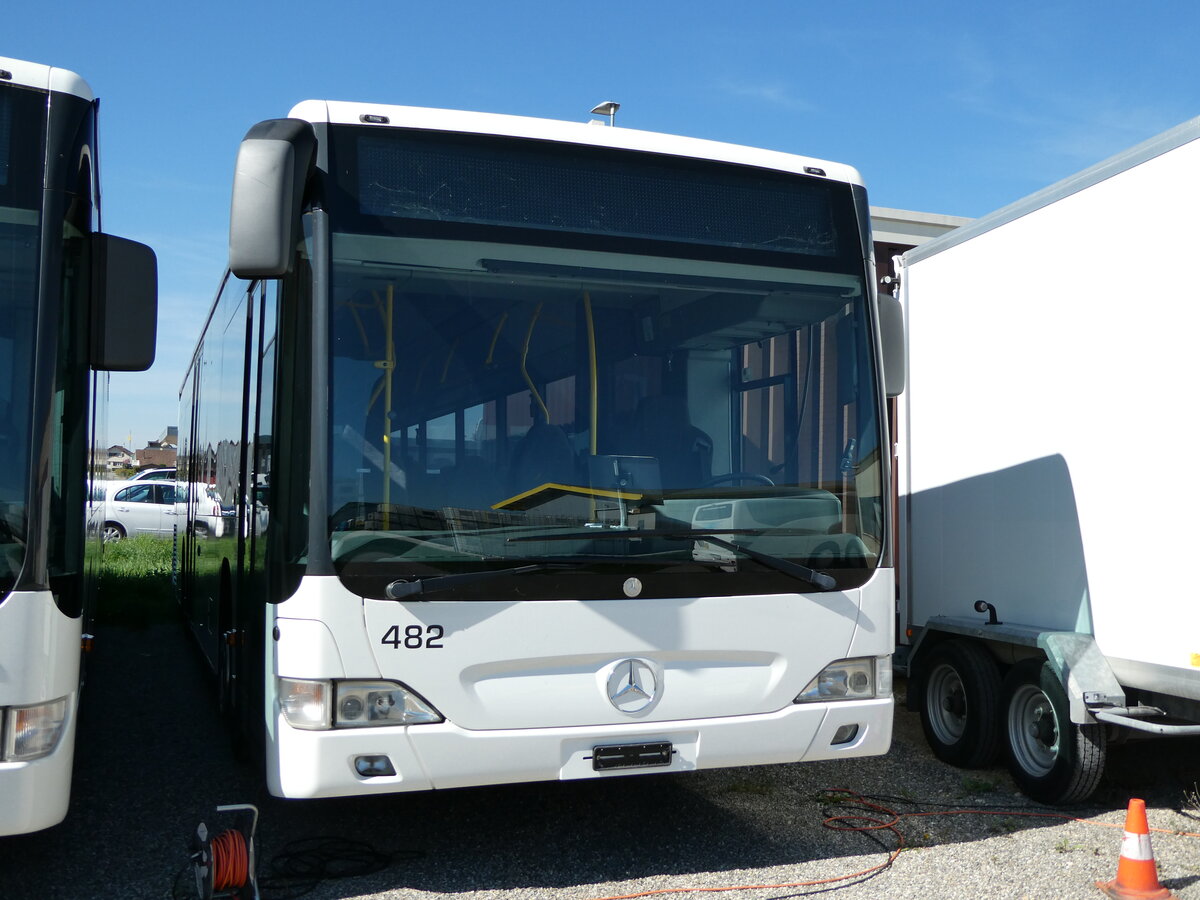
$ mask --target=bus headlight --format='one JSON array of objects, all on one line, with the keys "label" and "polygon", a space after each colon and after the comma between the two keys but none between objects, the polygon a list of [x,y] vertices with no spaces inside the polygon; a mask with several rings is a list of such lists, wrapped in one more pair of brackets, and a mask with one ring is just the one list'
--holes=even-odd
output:
[{"label": "bus headlight", "polygon": [[[842,700],[873,699],[878,696],[877,687],[882,688],[878,662],[881,658],[890,676],[890,658],[864,657],[837,661],[824,668],[793,701],[794,703],[823,702]],[[887,689],[890,693],[890,677]]]},{"label": "bus headlight", "polygon": [[34,706],[11,708],[5,714],[3,751],[0,758],[8,762],[22,762],[34,760],[48,755],[55,750],[63,733],[67,714],[67,696],[56,700]]},{"label": "bus headlight", "polygon": [[385,681],[325,681],[279,678],[279,703],[286,721],[293,727],[305,730],[323,730],[333,728],[352,728],[433,723],[444,721],[441,714],[416,693],[402,684]]},{"label": "bus headlight", "polygon": [[330,709],[331,684],[327,681],[304,680],[281,677],[277,679],[279,704],[285,719],[292,727],[305,730],[319,730],[331,728],[332,720]]},{"label": "bus headlight", "polygon": [[334,727],[362,727],[435,723],[443,721],[443,717],[420,696],[404,685],[392,682],[352,681],[336,682],[336,697]]}]

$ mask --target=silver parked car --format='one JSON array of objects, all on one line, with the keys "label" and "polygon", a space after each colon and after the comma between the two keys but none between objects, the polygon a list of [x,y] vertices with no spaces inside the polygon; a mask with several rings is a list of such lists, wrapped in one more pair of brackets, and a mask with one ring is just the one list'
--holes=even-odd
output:
[{"label": "silver parked car", "polygon": [[141,534],[149,534],[170,538],[187,519],[188,490],[195,505],[196,529],[200,536],[220,537],[225,531],[220,498],[213,486],[199,483],[185,485],[170,481],[144,479],[138,480],[97,482],[91,487],[92,509],[103,507],[103,538],[106,543]]},{"label": "silver parked car", "polygon": [[173,482],[151,481],[114,481],[99,483],[93,488],[93,502],[98,502],[101,490],[104,496],[103,535],[105,542],[111,542],[139,534],[149,534],[167,538],[174,533],[177,516],[176,487]]}]

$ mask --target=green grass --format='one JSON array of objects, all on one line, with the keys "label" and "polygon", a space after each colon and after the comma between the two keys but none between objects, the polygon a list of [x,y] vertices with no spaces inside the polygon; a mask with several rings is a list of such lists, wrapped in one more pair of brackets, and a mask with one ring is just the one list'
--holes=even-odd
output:
[{"label": "green grass", "polygon": [[961,779],[962,788],[965,793],[969,795],[975,795],[996,792],[999,788],[999,784],[994,781],[969,775],[964,775]]},{"label": "green grass", "polygon": [[178,620],[178,610],[171,578],[173,541],[146,535],[140,535],[107,544],[104,548],[96,619],[98,623],[138,627]]}]

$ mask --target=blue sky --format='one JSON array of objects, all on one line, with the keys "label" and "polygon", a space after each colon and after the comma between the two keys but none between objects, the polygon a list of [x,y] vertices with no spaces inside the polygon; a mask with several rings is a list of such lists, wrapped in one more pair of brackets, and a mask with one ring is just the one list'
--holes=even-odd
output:
[{"label": "blue sky", "polygon": [[598,101],[619,100],[618,125],[749,144],[850,163],[863,172],[873,205],[968,216],[985,214],[1200,113],[1200,5],[1192,2],[879,2],[612,0],[605,4],[495,0],[292,3],[215,0],[201,4],[49,0],[5,5],[0,54],[74,69],[86,78],[100,98],[105,231],[147,242],[157,251],[160,269],[159,358],[149,373],[114,375],[109,408],[109,440],[140,447],[176,421],[178,387],[224,266],[230,177],[238,142],[252,123],[285,115],[296,101],[311,98],[358,100],[585,120]]}]

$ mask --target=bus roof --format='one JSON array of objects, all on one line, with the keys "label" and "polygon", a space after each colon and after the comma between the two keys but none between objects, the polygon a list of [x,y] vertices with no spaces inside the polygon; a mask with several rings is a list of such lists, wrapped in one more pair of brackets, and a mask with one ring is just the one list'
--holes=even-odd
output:
[{"label": "bus roof", "polygon": [[337,101],[307,100],[299,103],[290,111],[290,117],[315,123],[362,124],[529,138],[584,145],[617,148],[726,162],[800,174],[823,175],[831,180],[862,185],[861,174],[852,166],[788,153],[708,140],[608,126],[600,122],[575,122],[479,112]]},{"label": "bus roof", "polygon": [[74,95],[90,102],[95,98],[90,87],[82,77],[72,71],[0,56],[0,83],[8,83]]}]

